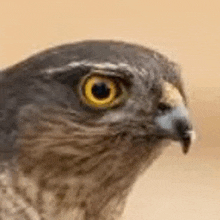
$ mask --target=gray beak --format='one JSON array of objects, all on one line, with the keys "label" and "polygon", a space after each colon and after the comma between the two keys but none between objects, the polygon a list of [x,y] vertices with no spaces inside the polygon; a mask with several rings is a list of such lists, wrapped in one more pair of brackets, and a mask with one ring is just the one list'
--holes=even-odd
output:
[{"label": "gray beak", "polygon": [[181,106],[173,108],[172,108],[168,111],[164,112],[164,113],[157,116],[156,116],[155,120],[158,127],[158,135],[168,139],[172,139],[180,142],[182,146],[182,149],[184,154],[188,153],[192,140],[194,132],[193,131],[192,126],[189,119],[189,115],[187,110],[185,106]]},{"label": "gray beak", "polygon": [[188,121],[180,119],[181,120],[176,119],[174,122],[177,135],[178,136],[180,141],[182,145],[183,152],[184,154],[188,153],[190,145],[191,145],[192,139],[192,127]]}]

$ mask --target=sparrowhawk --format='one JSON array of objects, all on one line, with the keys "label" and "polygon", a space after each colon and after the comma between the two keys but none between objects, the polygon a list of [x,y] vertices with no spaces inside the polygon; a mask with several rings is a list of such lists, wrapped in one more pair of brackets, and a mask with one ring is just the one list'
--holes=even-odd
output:
[{"label": "sparrowhawk", "polygon": [[93,40],[58,46],[44,51],[8,68],[1,70],[0,75],[0,206],[0,219],[7,220],[74,220],[114,220],[119,219],[123,211],[126,198],[138,176],[159,156],[163,149],[173,141],[180,141],[184,154],[188,151],[191,141],[192,128],[189,117],[187,100],[181,78],[180,69],[178,65],[156,51],[134,44],[106,40],[98,41]]}]

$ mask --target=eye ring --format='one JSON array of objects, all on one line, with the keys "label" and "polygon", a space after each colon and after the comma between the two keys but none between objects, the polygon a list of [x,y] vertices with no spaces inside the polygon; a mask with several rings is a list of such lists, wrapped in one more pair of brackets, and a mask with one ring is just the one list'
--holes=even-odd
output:
[{"label": "eye ring", "polygon": [[126,91],[124,87],[120,81],[115,79],[114,77],[107,76],[99,74],[90,74],[90,75],[83,78],[80,85],[81,97],[83,102],[84,102],[91,107],[98,108],[111,108],[121,103],[125,97]]},{"label": "eye ring", "polygon": [[89,98],[92,103],[96,103],[97,105],[101,105],[109,103],[115,98],[116,94],[116,86],[113,81],[111,81],[108,79],[98,76],[88,79],[87,81],[84,88],[85,97]]}]

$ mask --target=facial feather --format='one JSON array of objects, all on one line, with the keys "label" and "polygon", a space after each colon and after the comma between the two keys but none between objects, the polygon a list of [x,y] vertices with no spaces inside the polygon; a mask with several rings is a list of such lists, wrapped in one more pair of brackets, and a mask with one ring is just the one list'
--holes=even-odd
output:
[{"label": "facial feather", "polygon": [[178,89],[172,84],[168,82],[164,81],[162,84],[162,96],[160,102],[163,103],[167,104],[171,107],[173,108],[179,106],[184,105],[184,101],[183,97],[180,93]]}]

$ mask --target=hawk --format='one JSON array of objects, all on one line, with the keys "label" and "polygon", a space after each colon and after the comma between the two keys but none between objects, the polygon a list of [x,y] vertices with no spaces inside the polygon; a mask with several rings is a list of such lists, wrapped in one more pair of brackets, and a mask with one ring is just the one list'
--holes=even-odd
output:
[{"label": "hawk", "polygon": [[58,46],[44,51],[32,56],[24,61],[0,71],[0,210],[0,219],[25,220],[112,220],[119,219],[123,211],[126,199],[135,181],[152,162],[159,156],[163,149],[174,141],[179,141],[185,154],[189,150],[193,130],[189,117],[187,101],[181,77],[179,66],[158,52],[138,45],[122,42],[104,40],[100,41],[93,40]]}]

